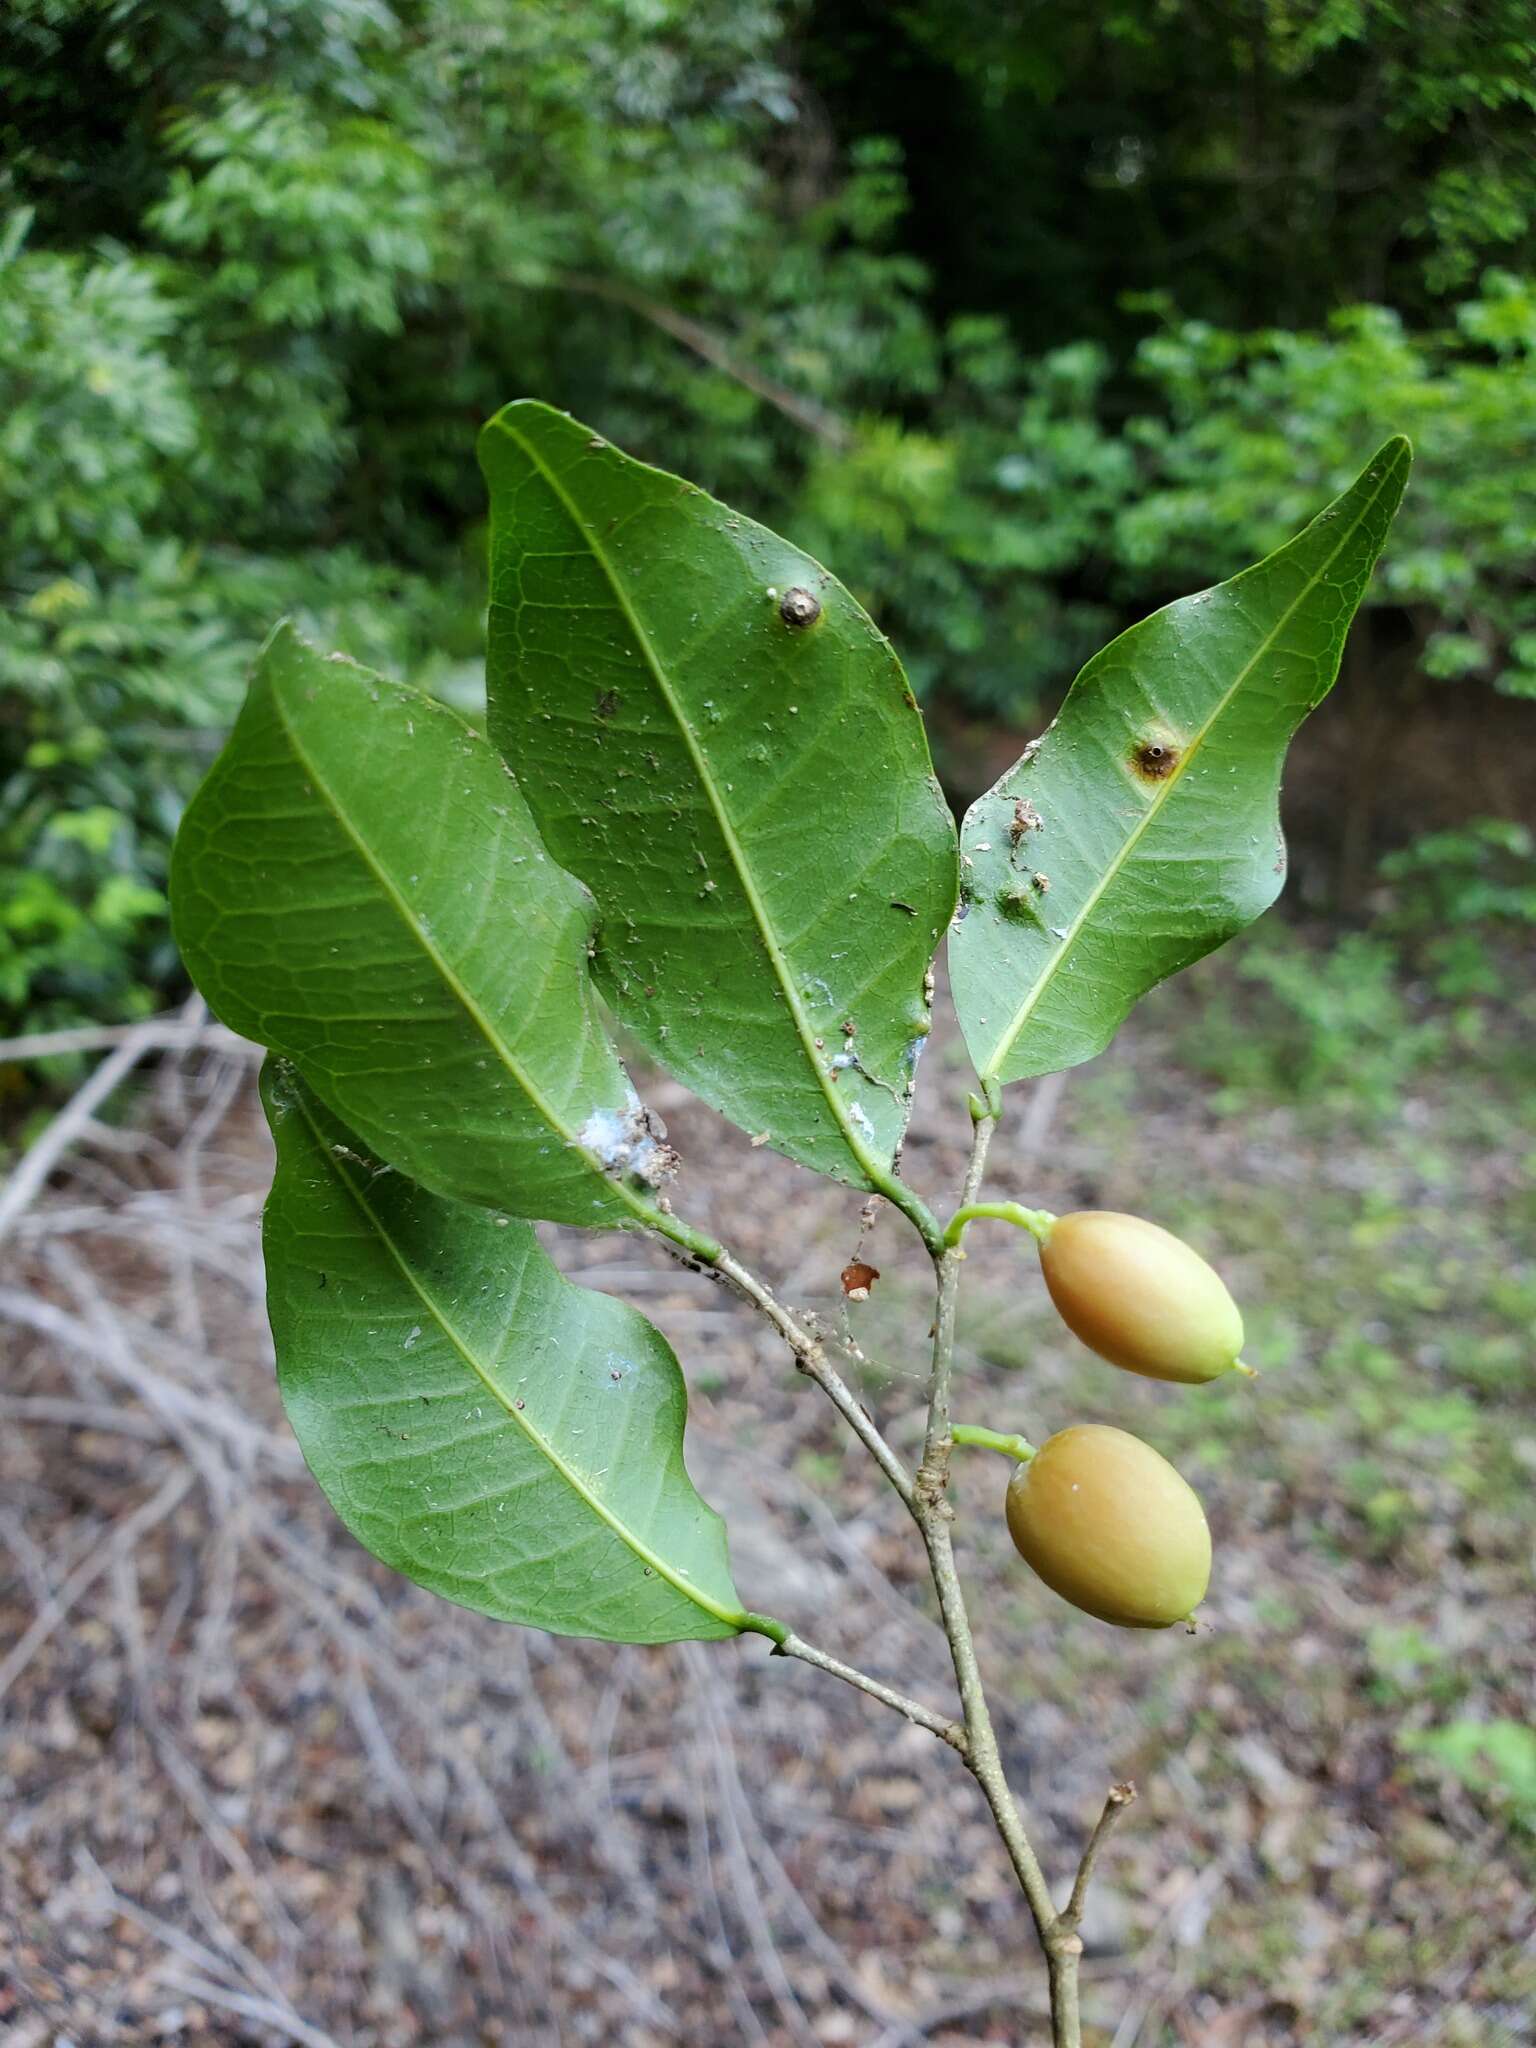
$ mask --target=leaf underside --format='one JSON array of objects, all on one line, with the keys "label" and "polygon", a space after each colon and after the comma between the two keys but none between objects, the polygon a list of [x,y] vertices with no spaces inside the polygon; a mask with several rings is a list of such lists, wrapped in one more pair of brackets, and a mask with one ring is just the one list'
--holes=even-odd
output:
[{"label": "leaf underside", "polygon": [[1347,631],[1406,485],[1411,449],[1400,437],[1385,444],[1355,483],[1287,546],[1226,583],[1173,604],[1121,635],[1083,668],[1051,728],[967,814],[961,834],[965,899],[949,945],[952,990],[970,1055],[981,1079],[1001,1083],[1076,1065],[1103,1050],[1135,1002],[1154,985],[1217,947],[1257,917],[1279,893],[1286,867],[1277,800],[1284,753],[1294,731],[1335,682]]},{"label": "leaf underside", "polygon": [[[481,435],[481,459],[491,493],[490,721],[553,854],[591,887],[602,912],[597,970],[611,1006],[652,1056],[735,1122],[807,1166],[866,1187],[887,1172],[904,1129],[915,1066],[930,1024],[923,978],[957,895],[954,828],[931,769],[922,722],[891,647],[845,590],[809,556],[678,479],[628,458],[561,413],[523,401],[501,412]],[[809,593],[820,613],[808,626],[785,623],[788,593]]]},{"label": "leaf underside", "polygon": [[682,1460],[686,1394],[677,1361],[660,1333],[633,1309],[564,1280],[526,1225],[432,1195],[373,1160],[286,1065],[268,1060],[262,1086],[279,1165],[263,1223],[271,1318],[284,1405],[312,1472],[344,1524],[376,1557],[421,1585],[487,1615],[560,1633],[639,1643],[730,1637],[746,1620],[730,1576],[724,1524],[695,1491]]},{"label": "leaf underside", "polygon": [[268,641],[231,739],[189,808],[176,843],[171,884],[176,935],[193,978],[226,1025],[294,1060],[311,1086],[375,1152],[438,1193],[568,1223],[614,1226],[648,1220],[662,1156],[600,1019],[586,960],[595,910],[587,891],[550,859],[514,783],[490,744],[443,704],[337,657],[324,658],[284,626]]}]

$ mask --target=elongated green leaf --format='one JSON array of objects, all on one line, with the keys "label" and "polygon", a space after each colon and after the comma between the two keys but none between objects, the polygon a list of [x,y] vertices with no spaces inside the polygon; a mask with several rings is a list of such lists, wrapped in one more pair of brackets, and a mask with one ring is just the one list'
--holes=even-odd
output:
[{"label": "elongated green leaf", "polygon": [[723,1522],[695,1491],[682,1460],[686,1394],[676,1359],[658,1331],[630,1307],[567,1282],[543,1253],[530,1226],[433,1196],[371,1159],[290,1070],[269,1060],[262,1087],[279,1159],[263,1225],[271,1312],[283,1401],[312,1472],[347,1528],[382,1561],[447,1598],[496,1617],[563,1633],[639,1642],[718,1638],[738,1633],[746,1619],[731,1580]]},{"label": "elongated green leaf", "polygon": [[228,1026],[294,1059],[311,1085],[377,1153],[439,1193],[569,1223],[620,1225],[653,1217],[653,1183],[666,1163],[598,1017],[586,961],[594,910],[588,893],[550,859],[496,751],[444,705],[335,656],[324,658],[284,627],[267,645],[231,739],[189,808],[175,847],[171,889],[176,935],[194,980]]},{"label": "elongated green leaf", "polygon": [[1177,602],[1127,631],[1083,668],[1053,726],[968,813],[962,832],[966,900],[949,945],[953,993],[972,1060],[982,1080],[1002,1082],[1072,1066],[1102,1051],[1136,1000],[1158,982],[1217,947],[1263,912],[1281,887],[1286,861],[1278,814],[1279,775],[1290,736],[1336,680],[1345,636],[1406,485],[1411,449],[1401,438],[1386,443],[1356,483],[1287,546],[1225,584]]},{"label": "elongated green leaf", "polygon": [[590,885],[602,911],[597,969],[610,1003],[651,1054],[734,1121],[806,1165],[861,1185],[880,1185],[904,1127],[913,1072],[929,1023],[923,976],[956,897],[955,831],[931,770],[921,719],[890,646],[844,589],[808,556],[684,482],[628,458],[567,417],[526,401],[507,407],[483,432],[480,457],[491,489],[490,721],[555,857]]}]

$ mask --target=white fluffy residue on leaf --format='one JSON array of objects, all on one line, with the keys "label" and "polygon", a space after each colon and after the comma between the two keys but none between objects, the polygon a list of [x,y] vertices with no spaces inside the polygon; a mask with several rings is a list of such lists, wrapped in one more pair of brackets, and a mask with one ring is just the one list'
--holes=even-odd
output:
[{"label": "white fluffy residue on leaf", "polygon": [[673,1176],[677,1163],[675,1151],[666,1143],[665,1126],[643,1106],[631,1089],[624,1109],[599,1108],[591,1113],[577,1132],[577,1142],[597,1159],[607,1173],[630,1177],[654,1188]]}]

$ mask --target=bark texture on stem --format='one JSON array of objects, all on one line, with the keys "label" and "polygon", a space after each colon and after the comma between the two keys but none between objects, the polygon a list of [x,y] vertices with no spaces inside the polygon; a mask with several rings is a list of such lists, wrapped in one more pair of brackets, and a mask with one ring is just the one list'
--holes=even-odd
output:
[{"label": "bark texture on stem", "polygon": [[[1078,1971],[1083,1947],[1078,1927],[1095,1862],[1110,1831],[1135,1795],[1131,1785],[1114,1785],[1083,1853],[1067,1907],[1058,1912],[1006,1775],[985,1692],[954,1554],[948,1484],[954,1439],[950,1397],[959,1284],[965,1254],[958,1243],[946,1245],[935,1232],[928,1241],[936,1273],[936,1309],[922,1461],[911,1473],[837,1370],[823,1343],[731,1254],[715,1246],[708,1257],[673,1249],[691,1265],[728,1285],[767,1317],[789,1347],[801,1371],[822,1388],[862,1442],[912,1515],[922,1535],[961,1701],[962,1722],[954,1722],[762,1617],[753,1618],[774,1641],[776,1654],[792,1656],[847,1682],[942,1740],[960,1754],[982,1791],[1032,1917],[1048,1966],[1053,2048],[1082,2048]],[[995,1096],[973,1104],[974,1140],[961,1198],[961,1209],[976,1202],[1000,1105]]]},{"label": "bark texture on stem", "polygon": [[[986,1800],[1033,1919],[1049,1965],[1054,2048],[1081,2048],[1075,1970],[1082,1945],[1073,1928],[1063,1925],[1006,1776],[983,1685],[963,1593],[955,1563],[947,1489],[953,1444],[950,1399],[957,1304],[963,1251],[952,1244],[936,1256],[937,1298],[924,1453],[915,1482],[915,1511],[922,1532],[962,1702],[967,1743],[966,1761]],[[997,1116],[986,1108],[975,1120],[974,1139],[960,1207],[976,1201]]]},{"label": "bark texture on stem", "polygon": [[[1007,1778],[985,1694],[953,1550],[952,1512],[947,1495],[953,1436],[950,1397],[958,1294],[963,1251],[952,1243],[936,1255],[937,1298],[924,1453],[914,1484],[914,1511],[923,1536],[962,1702],[966,1740],[965,1760],[982,1791],[1025,1898],[1046,1957],[1050,1990],[1053,2048],[1081,2048],[1079,1968],[1083,1945],[1077,1927],[1093,1865],[1106,1834],[1134,1793],[1117,1785],[1086,1848],[1067,1911],[1058,1912]],[[976,1203],[999,1107],[994,1099],[976,1106],[974,1139],[959,1210]]]}]

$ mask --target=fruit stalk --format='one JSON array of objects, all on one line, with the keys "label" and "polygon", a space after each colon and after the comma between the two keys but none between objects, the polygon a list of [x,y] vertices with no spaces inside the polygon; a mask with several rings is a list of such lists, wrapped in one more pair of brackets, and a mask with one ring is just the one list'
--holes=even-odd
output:
[{"label": "fruit stalk", "polygon": [[995,1431],[979,1425],[955,1424],[952,1430],[952,1440],[957,1445],[991,1449],[1013,1458],[1021,1463],[1026,1463],[1036,1455],[1036,1448],[1020,1435]]},{"label": "fruit stalk", "polygon": [[1009,1222],[1033,1235],[1041,1244],[1045,1241],[1056,1218],[1051,1212],[1028,1208],[1015,1202],[968,1202],[957,1210],[946,1228],[944,1239],[946,1246],[959,1245],[966,1227],[971,1221],[984,1218]]}]

